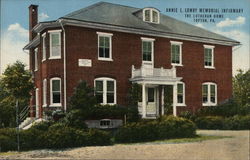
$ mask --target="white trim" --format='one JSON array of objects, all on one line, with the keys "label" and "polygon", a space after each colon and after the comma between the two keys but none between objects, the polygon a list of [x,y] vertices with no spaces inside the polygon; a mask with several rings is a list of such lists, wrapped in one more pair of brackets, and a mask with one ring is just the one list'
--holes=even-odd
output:
[{"label": "white trim", "polygon": [[[158,10],[154,8],[144,8],[143,11],[143,21],[151,23],[159,24],[160,22],[160,14]],[[155,11],[157,13],[158,17],[157,22],[154,22],[153,19],[153,11]],[[145,12],[147,10],[149,10],[149,21],[146,21]]]},{"label": "white trim", "polygon": [[44,79],[43,82],[43,97],[42,95],[43,99],[43,107],[46,107],[47,105],[47,79]]},{"label": "white trim", "polygon": [[35,48],[34,53],[35,60],[33,61],[35,62],[34,67],[34,71],[38,71],[38,48]]},{"label": "white trim", "polygon": [[[203,45],[204,47],[204,54],[203,52],[204,56],[204,61],[203,59],[204,63],[204,68],[211,69],[215,69],[214,62],[214,50],[215,46],[209,45]],[[211,66],[206,66],[205,63],[205,49],[211,49],[212,58],[211,56],[211,58],[212,62],[210,63],[212,63]]]},{"label": "white trim", "polygon": [[[51,78],[50,81],[50,106],[60,106],[61,108],[62,104],[62,96],[61,92],[62,94],[61,89],[61,78],[57,77],[53,77],[55,78]],[[52,87],[53,89],[52,82],[54,80],[59,80],[60,84],[59,83],[60,87],[60,103],[53,103],[53,96]]]},{"label": "white trim", "polygon": [[[176,104],[178,107],[181,106],[186,106],[185,99],[185,83],[183,82],[177,82],[177,93],[176,91],[177,95],[177,99]],[[178,84],[182,84],[183,86],[183,103],[178,103]]]},{"label": "white trim", "polygon": [[58,32],[62,32],[62,30],[60,29],[58,30],[49,30],[48,33]]},{"label": "white trim", "polygon": [[[49,37],[50,37],[49,41],[50,39],[50,44],[49,49],[50,47],[49,51],[50,49],[49,59],[61,59],[61,30],[55,30],[53,31],[47,31],[50,33]],[[58,34],[59,36],[59,45],[60,43],[59,52],[59,56],[52,56],[52,35],[54,34]]]},{"label": "white trim", "polygon": [[152,41],[152,42],[156,40],[153,38],[141,37],[141,40],[144,41]]},{"label": "white trim", "polygon": [[[174,66],[183,66],[182,61],[182,46],[183,42],[174,41],[170,41],[171,45],[170,49],[171,55],[170,59],[171,61],[171,65]],[[179,52],[180,50],[179,57],[180,55],[179,59],[179,63],[172,63],[172,45],[178,45],[180,48]]]},{"label": "white trim", "polygon": [[39,118],[39,88],[36,88],[35,93],[35,110],[36,116],[34,117]]},{"label": "white trim", "polygon": [[42,37],[46,36],[46,32],[45,32],[41,35]]},{"label": "white trim", "polygon": [[[203,85],[207,85],[208,87],[207,99],[207,103],[203,103],[203,94],[202,97],[202,105],[205,106],[216,106],[217,104],[217,97],[218,99],[217,94],[217,84],[212,82],[204,82],[206,83],[202,83],[202,95],[203,93]],[[215,87],[215,103],[211,102],[211,85],[214,85]]]},{"label": "white trim", "polygon": [[[112,38],[113,34],[111,33],[100,32],[96,32],[98,36],[98,41],[97,45],[98,53],[98,60],[105,61],[113,61],[112,56]],[[110,41],[109,46],[109,57],[108,58],[104,57],[99,57],[99,41],[100,37],[108,37],[109,39],[109,43]]]},{"label": "white trim", "polygon": [[42,34],[42,62],[46,60],[46,32]]},{"label": "white trim", "polygon": [[[116,80],[112,78],[104,77],[98,77],[100,78],[96,78],[94,81],[94,87],[96,87],[96,81],[102,81],[103,83],[103,103],[100,104],[104,105],[108,104],[112,105],[115,105],[117,102],[117,97],[116,99],[117,94],[116,87]],[[107,81],[113,81],[114,83],[114,103],[107,103]]]}]

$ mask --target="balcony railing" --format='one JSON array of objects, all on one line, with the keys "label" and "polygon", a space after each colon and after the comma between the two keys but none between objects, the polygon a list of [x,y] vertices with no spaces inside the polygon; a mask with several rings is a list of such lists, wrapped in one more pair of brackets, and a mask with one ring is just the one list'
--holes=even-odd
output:
[{"label": "balcony railing", "polygon": [[164,69],[163,67],[159,68],[154,68],[142,66],[141,68],[137,69],[136,70],[133,64],[132,67],[132,77],[130,78],[145,77],[167,77],[176,78],[176,69],[177,68],[173,67],[170,69]]}]

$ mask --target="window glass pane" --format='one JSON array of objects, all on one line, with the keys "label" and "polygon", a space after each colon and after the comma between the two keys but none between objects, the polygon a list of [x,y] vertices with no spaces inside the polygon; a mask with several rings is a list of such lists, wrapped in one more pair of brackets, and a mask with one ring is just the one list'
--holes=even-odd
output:
[{"label": "window glass pane", "polygon": [[52,91],[60,91],[60,80],[52,80]]},{"label": "window glass pane", "polygon": [[177,103],[183,103],[183,95],[181,94],[182,95],[178,95],[177,98]]},{"label": "window glass pane", "polygon": [[148,102],[155,102],[154,97],[154,88],[148,88]]},{"label": "window glass pane", "polygon": [[99,37],[99,57],[108,58],[110,58],[110,37],[100,36]]},{"label": "window glass pane", "polygon": [[203,85],[202,88],[202,95],[203,103],[209,102],[208,101],[208,85]]},{"label": "window glass pane", "polygon": [[114,103],[114,93],[107,93],[107,103]]},{"label": "window glass pane", "polygon": [[96,83],[96,91],[103,91],[103,81],[97,81],[99,80],[95,81]]},{"label": "window glass pane", "polygon": [[155,11],[153,11],[153,22],[158,22],[158,13]]},{"label": "window glass pane", "polygon": [[107,81],[107,91],[109,92],[111,92],[109,91],[114,92],[114,81]]},{"label": "window glass pane", "polygon": [[204,60],[205,66],[212,66],[212,49],[209,48],[205,48]]},{"label": "window glass pane", "polygon": [[60,92],[53,92],[53,103],[60,103]]},{"label": "window glass pane", "polygon": [[99,47],[104,47],[104,37],[99,36]]},{"label": "window glass pane", "polygon": [[104,51],[104,56],[105,58],[109,58],[110,57],[109,54],[110,52],[109,51],[110,49],[109,48],[105,48]]},{"label": "window glass pane", "polygon": [[210,98],[212,103],[215,103],[215,85],[210,85]]},{"label": "window glass pane", "polygon": [[145,10],[145,21],[150,21],[150,10]]},{"label": "window glass pane", "polygon": [[52,47],[55,46],[59,45],[59,34],[58,33],[56,34],[52,34]]},{"label": "window glass pane", "polygon": [[95,95],[97,102],[98,103],[103,103],[103,93],[100,93],[96,92]]},{"label": "window glass pane", "polygon": [[178,95],[179,94],[183,94],[183,84],[177,84]]},{"label": "window glass pane", "polygon": [[180,45],[171,45],[171,59],[172,63],[176,63],[179,64],[180,62]]},{"label": "window glass pane", "polygon": [[151,61],[152,55],[152,42],[148,42],[144,41],[142,42],[143,54],[143,61]]},{"label": "window glass pane", "polygon": [[105,41],[104,45],[105,43],[105,48],[109,48],[110,46],[110,42],[109,37],[105,37]]}]

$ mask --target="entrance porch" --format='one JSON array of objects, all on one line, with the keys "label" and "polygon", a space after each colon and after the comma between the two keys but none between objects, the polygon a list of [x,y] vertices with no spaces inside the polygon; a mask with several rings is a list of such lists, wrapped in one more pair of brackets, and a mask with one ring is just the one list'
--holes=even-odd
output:
[{"label": "entrance porch", "polygon": [[155,118],[161,115],[164,115],[164,86],[169,85],[174,86],[172,87],[173,97],[173,115],[176,116],[177,114],[176,103],[177,105],[177,83],[183,78],[179,77],[176,77],[176,68],[174,67],[170,69],[158,68],[153,68],[142,65],[142,67],[136,70],[134,66],[132,66],[132,76],[130,80],[132,83],[136,83],[142,86],[142,97],[140,102],[138,102],[138,110],[140,115],[141,113],[142,118]]}]

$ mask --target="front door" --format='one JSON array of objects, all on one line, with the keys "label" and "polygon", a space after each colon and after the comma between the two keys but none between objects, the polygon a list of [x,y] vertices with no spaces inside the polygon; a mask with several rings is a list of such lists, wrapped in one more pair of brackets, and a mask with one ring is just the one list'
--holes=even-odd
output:
[{"label": "front door", "polygon": [[149,115],[153,115],[155,116],[157,112],[157,90],[156,92],[157,88],[156,87],[152,88],[154,87],[149,87],[147,88],[146,89],[147,96],[146,98],[147,102],[146,100],[146,114]]}]

